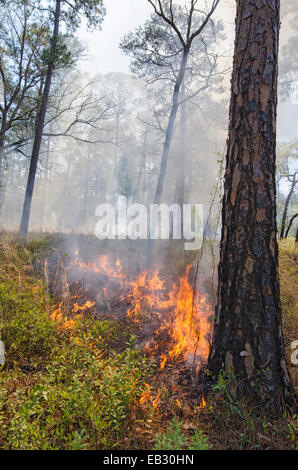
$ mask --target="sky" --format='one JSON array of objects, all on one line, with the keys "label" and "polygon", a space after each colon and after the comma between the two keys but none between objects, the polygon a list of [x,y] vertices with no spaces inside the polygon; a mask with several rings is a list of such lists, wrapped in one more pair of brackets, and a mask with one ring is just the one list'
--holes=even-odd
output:
[{"label": "sky", "polygon": [[[128,32],[143,24],[149,17],[153,10],[146,0],[105,0],[105,4],[107,12],[102,27],[102,31],[88,32],[84,26],[80,28],[79,39],[85,43],[87,51],[87,56],[79,65],[81,70],[92,75],[99,73],[120,72],[129,73],[129,58],[124,55],[119,48],[119,44],[122,37]],[[298,103],[290,102],[284,103],[279,102],[278,135],[278,140],[289,140],[297,138],[298,116]],[[227,39],[224,45],[227,55],[230,55],[230,63],[232,63],[234,36],[235,6],[235,0],[221,0],[216,12],[215,16],[222,19],[226,28]],[[287,25],[283,25],[281,29],[281,42],[287,38]],[[175,0],[183,2],[186,0]],[[290,0],[298,2],[298,0]]]},{"label": "sky", "polygon": [[[105,4],[107,13],[105,17],[101,31],[93,32],[88,32],[85,28],[81,28],[79,35],[79,39],[87,45],[88,55],[88,60],[81,61],[80,66],[82,70],[87,71],[91,74],[99,73],[120,72],[129,72],[129,59],[119,50],[119,44],[122,37],[128,32],[143,24],[149,17],[153,10],[146,0],[105,0]],[[233,39],[234,19],[235,11],[231,4],[235,3],[234,0],[222,0],[222,4],[217,8],[217,17],[222,18],[230,31],[228,42],[228,46],[232,46]]]},{"label": "sky", "polygon": [[89,60],[85,60],[80,64],[80,68],[90,73],[129,72],[129,59],[120,52],[119,43],[123,35],[129,31],[144,23],[151,13],[151,9],[146,0],[105,0],[105,4],[107,12],[103,24],[101,31],[93,32],[87,32],[83,27],[79,35],[79,39],[86,43],[89,57]]}]

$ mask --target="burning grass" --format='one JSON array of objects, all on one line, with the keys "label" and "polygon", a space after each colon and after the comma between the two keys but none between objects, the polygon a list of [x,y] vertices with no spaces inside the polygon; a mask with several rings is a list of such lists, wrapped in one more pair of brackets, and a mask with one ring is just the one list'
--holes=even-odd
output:
[{"label": "burning grass", "polygon": [[[202,383],[198,370],[204,363],[208,354],[212,312],[207,296],[199,292],[194,299],[189,266],[177,280],[158,271],[132,272],[128,275],[123,263],[115,257],[98,254],[96,260],[81,259],[79,251],[74,250],[72,256],[65,256],[37,239],[24,250],[15,241],[6,239],[0,244],[0,296],[2,337],[6,346],[6,365],[0,372],[0,447],[6,449],[211,449],[290,449],[294,447],[297,428],[297,417],[287,417],[275,422],[257,413],[234,395],[234,377],[221,376],[206,401],[202,395]],[[281,245],[281,281],[287,349],[289,355],[291,341],[295,340],[297,317],[295,290],[297,285],[296,248]],[[36,268],[46,256],[48,269]],[[57,267],[51,267],[51,253],[55,253]],[[52,288],[51,283],[62,287],[59,291]]]},{"label": "burning grass", "polygon": [[95,283],[94,276],[97,281],[97,302],[108,310],[111,305],[116,305],[118,299],[126,308],[125,317],[140,327],[140,336],[144,336],[143,345],[147,351],[159,356],[160,368],[163,369],[168,361],[184,360],[191,367],[200,368],[205,362],[208,356],[211,330],[211,319],[213,312],[206,296],[194,291],[190,281],[190,265],[186,267],[184,274],[175,283],[171,278],[163,277],[159,271],[143,271],[134,278],[125,273],[120,260],[112,261],[105,255],[99,257],[96,261],[87,263],[82,261],[79,257],[80,252],[76,251],[75,258],[70,264],[72,275],[83,278],[85,284]]}]

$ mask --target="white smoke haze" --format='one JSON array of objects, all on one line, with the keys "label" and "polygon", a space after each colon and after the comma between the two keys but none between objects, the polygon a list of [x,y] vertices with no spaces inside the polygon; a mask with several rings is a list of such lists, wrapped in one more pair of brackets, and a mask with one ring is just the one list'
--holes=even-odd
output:
[{"label": "white smoke haze", "polygon": [[[35,182],[29,224],[29,241],[33,247],[33,268],[46,281],[48,298],[60,300],[57,312],[68,315],[78,305],[94,318],[139,321],[136,346],[151,352],[158,359],[162,370],[168,360],[183,358],[191,373],[190,380],[194,388],[200,380],[198,373],[209,354],[213,321],[217,302],[217,270],[219,255],[223,188],[235,27],[235,0],[222,0],[201,34],[192,41],[190,51],[166,23],[155,14],[149,0],[106,0],[107,15],[100,31],[88,32],[84,20],[75,38],[63,40],[78,60],[54,70]],[[290,173],[297,167],[298,151],[298,67],[297,0],[282,1],[282,23],[280,45],[279,103],[277,129],[277,229],[282,233],[287,196],[291,188]],[[4,158],[0,158],[0,232],[11,231],[15,240],[19,241],[20,226],[37,121],[34,113],[28,125],[18,124],[17,130],[10,129],[4,147]],[[166,220],[156,217],[151,227],[151,207],[189,209],[187,221],[170,215]],[[175,0],[174,18],[179,28],[187,31],[187,7],[191,0]],[[200,0],[201,10],[196,12],[192,28],[201,24],[214,0]],[[293,193],[284,224],[286,229],[297,210],[297,193]],[[140,225],[132,225],[136,208],[144,212]],[[0,106],[3,101],[3,85],[0,81]],[[158,240],[153,235],[158,228],[162,232]],[[293,224],[290,235],[295,235],[297,226]],[[188,49],[188,62],[184,61]]]},{"label": "white smoke haze", "polygon": [[[153,203],[166,127],[171,103],[171,88],[158,81],[147,84],[129,71],[130,60],[119,48],[119,44],[124,35],[144,23],[152,13],[152,7],[144,0],[111,0],[106,2],[107,12],[102,31],[89,33],[83,24],[77,37],[84,51],[76,67],[57,75],[52,89],[34,193],[30,223],[30,231],[93,233],[96,222],[95,209],[101,203],[115,204],[120,196],[126,197],[129,202],[148,205]],[[228,112],[234,33],[235,1],[223,0],[216,11],[214,20],[221,19],[224,29],[216,40],[215,50],[218,55],[217,75],[213,83],[186,104],[184,114],[179,110],[177,116],[163,191],[162,202],[170,204],[177,202],[178,168],[182,157],[185,165],[184,186],[184,203],[203,204],[206,219],[218,180],[224,154],[228,123]],[[10,230],[18,230],[24,198],[32,141],[6,154],[4,200],[1,210],[1,226]],[[297,103],[291,102],[291,91],[280,95],[278,127],[278,140],[282,142],[297,139]],[[283,2],[281,38],[281,83],[287,75],[289,66],[285,60],[287,48],[292,52],[291,45],[296,35],[294,17],[298,1],[292,0],[293,9]],[[212,211],[212,219],[216,222],[218,217],[220,194],[217,194]],[[195,90],[197,77],[193,79],[191,90]]]}]

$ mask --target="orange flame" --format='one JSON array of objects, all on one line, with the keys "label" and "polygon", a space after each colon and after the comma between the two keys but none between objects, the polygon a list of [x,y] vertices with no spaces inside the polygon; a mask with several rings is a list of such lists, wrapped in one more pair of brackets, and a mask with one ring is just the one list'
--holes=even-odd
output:
[{"label": "orange flame", "polygon": [[133,307],[127,310],[128,317],[136,317],[141,312],[151,311],[151,314],[159,315],[163,321],[158,333],[164,332],[170,334],[170,349],[160,355],[160,368],[163,370],[167,362],[183,357],[189,364],[201,365],[203,361],[207,359],[209,352],[209,344],[208,339],[211,328],[208,318],[213,314],[212,309],[205,296],[201,296],[197,294],[193,297],[193,288],[188,280],[190,266],[188,266],[184,275],[179,279],[179,283],[173,285],[171,290],[168,292],[165,286],[165,281],[160,279],[157,271],[152,275],[146,272],[141,274],[136,281],[131,282],[132,292],[132,301]]},{"label": "orange flame", "polygon": [[62,313],[62,303],[59,304],[58,308],[53,311],[50,315],[51,320],[57,322],[60,329],[70,330],[73,331],[77,328],[78,324],[82,317],[82,314],[80,313],[77,314],[78,311],[83,311],[91,307],[96,303],[88,301],[83,305],[79,305],[75,303],[72,309],[72,314],[76,314],[75,316],[68,318],[68,316]]},{"label": "orange flame", "polygon": [[160,404],[161,389],[159,388],[158,388],[156,397],[154,398],[152,393],[150,385],[147,383],[145,383],[145,389],[142,393],[139,399],[139,402],[141,405],[147,403],[145,402],[150,402],[152,405],[154,410],[156,410],[159,408]]},{"label": "orange flame", "polygon": [[151,399],[151,389],[149,384],[147,383],[144,384],[146,388],[142,393],[139,399],[139,403],[142,404],[143,404],[150,399]]},{"label": "orange flame", "polygon": [[[208,318],[213,314],[212,309],[206,298],[198,293],[193,297],[193,288],[189,280],[190,265],[186,269],[185,274],[180,278],[178,284],[173,284],[169,290],[165,279],[161,279],[158,271],[152,273],[148,271],[143,272],[135,279],[131,279],[124,274],[122,265],[118,258],[113,265],[106,255],[102,255],[94,263],[83,263],[77,256],[72,264],[84,272],[90,271],[107,276],[107,282],[115,281],[124,294],[119,300],[129,299],[131,305],[127,309],[127,316],[135,322],[140,322],[140,314],[150,315],[161,319],[161,325],[157,333],[164,333],[170,336],[168,347],[160,356],[160,366],[162,370],[171,361],[182,357],[189,365],[193,364],[199,367],[207,359],[209,351],[208,337],[210,333],[211,326]],[[108,299],[107,285],[103,288],[103,298]]]},{"label": "orange flame", "polygon": [[207,404],[205,399],[203,395],[200,405],[199,406],[200,410],[201,408],[205,408]]}]

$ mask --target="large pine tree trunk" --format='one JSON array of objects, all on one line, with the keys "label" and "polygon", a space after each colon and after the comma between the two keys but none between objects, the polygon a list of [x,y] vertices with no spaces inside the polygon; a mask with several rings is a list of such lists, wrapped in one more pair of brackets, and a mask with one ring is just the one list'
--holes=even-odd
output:
[{"label": "large pine tree trunk", "polygon": [[247,396],[278,412],[282,409],[284,402],[293,405],[295,397],[286,362],[281,320],[281,309],[278,270],[278,253],[276,219],[276,197],[275,178],[278,47],[280,20],[280,0],[237,0],[236,34],[231,96],[229,133],[222,216],[222,230],[219,268],[218,303],[216,310],[213,341],[208,362],[208,370],[216,377],[221,369],[232,369],[238,381],[239,394]]},{"label": "large pine tree trunk", "polygon": [[43,91],[39,113],[37,117],[35,132],[35,136],[32,151],[27,185],[20,229],[20,234],[26,237],[28,232],[29,219],[30,215],[32,199],[36,173],[40,150],[47,107],[48,100],[51,86],[52,77],[54,69],[54,57],[59,31],[59,27],[61,7],[61,0],[56,0],[56,6],[51,51],[51,59],[48,65],[44,89]]}]

